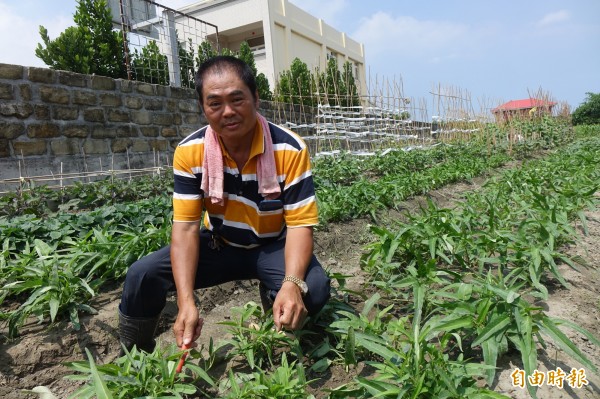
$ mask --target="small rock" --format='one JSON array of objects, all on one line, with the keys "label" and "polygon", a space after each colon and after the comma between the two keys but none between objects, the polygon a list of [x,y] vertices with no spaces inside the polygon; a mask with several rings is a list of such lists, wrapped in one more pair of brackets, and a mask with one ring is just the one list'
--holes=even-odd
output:
[{"label": "small rock", "polygon": [[40,399],[58,399],[47,387],[41,386],[37,386],[30,390],[23,390],[23,392],[30,393],[36,393]]}]

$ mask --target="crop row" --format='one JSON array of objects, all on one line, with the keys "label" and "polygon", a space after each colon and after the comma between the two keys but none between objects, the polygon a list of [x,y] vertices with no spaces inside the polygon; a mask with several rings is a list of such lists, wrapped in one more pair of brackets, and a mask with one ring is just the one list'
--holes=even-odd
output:
[{"label": "crop row", "polygon": [[[508,170],[486,183],[482,189],[466,195],[463,204],[454,209],[440,208],[431,201],[418,215],[409,215],[393,229],[372,227],[379,240],[371,245],[363,261],[380,293],[385,296],[385,304],[393,304],[395,322],[402,322],[410,333],[406,338],[421,369],[431,366],[434,359],[447,358],[446,370],[432,370],[421,382],[422,373],[411,373],[413,394],[419,382],[418,390],[437,393],[434,397],[466,397],[467,391],[459,391],[456,379],[450,384],[441,375],[460,376],[452,370],[456,361],[466,369],[484,371],[489,386],[494,381],[497,359],[511,349],[519,350],[526,374],[531,375],[537,367],[537,347],[546,345],[547,339],[589,370],[597,369],[569,339],[559,327],[573,328],[599,346],[600,341],[590,333],[569,322],[548,317],[535,300],[548,298],[547,283],[552,279],[569,288],[557,266],[561,263],[573,267],[586,266],[582,259],[569,257],[560,251],[565,244],[574,242],[577,235],[571,224],[575,218],[586,229],[585,210],[597,207],[600,201],[595,194],[600,190],[600,138],[578,142],[544,159],[526,163],[519,168]],[[407,370],[397,365],[386,355],[379,367],[387,372],[375,378],[383,384],[376,389],[358,381],[363,393],[380,394]],[[379,341],[384,348],[397,347],[389,331],[380,331]],[[473,355],[475,362],[466,362],[462,356]],[[530,395],[535,398],[535,388],[528,384]],[[395,391],[400,392],[404,385],[398,383]],[[485,366],[478,365],[479,358],[483,358]],[[398,371],[393,376],[389,375],[390,370]]]},{"label": "crop row", "polygon": [[31,316],[35,316],[42,322],[49,319],[52,323],[58,315],[67,314],[77,330],[79,326],[79,315],[81,311],[95,313],[93,309],[87,304],[105,282],[121,279],[132,262],[168,243],[170,239],[171,221],[170,199],[164,196],[129,204],[119,204],[102,207],[96,210],[77,214],[69,213],[60,213],[51,218],[40,218],[30,214],[11,218],[0,219],[2,246],[0,254],[0,283],[4,287],[0,292],[0,305],[8,298],[24,298],[22,303],[16,309],[0,312],[0,319],[8,323],[9,337],[16,336],[21,325]]}]

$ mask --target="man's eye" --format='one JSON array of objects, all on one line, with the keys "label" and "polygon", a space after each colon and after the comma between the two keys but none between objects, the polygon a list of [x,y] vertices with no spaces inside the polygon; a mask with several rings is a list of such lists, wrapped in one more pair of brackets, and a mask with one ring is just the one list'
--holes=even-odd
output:
[{"label": "man's eye", "polygon": [[214,108],[219,107],[220,105],[220,103],[218,102],[211,102],[210,104],[209,102],[209,107]]}]

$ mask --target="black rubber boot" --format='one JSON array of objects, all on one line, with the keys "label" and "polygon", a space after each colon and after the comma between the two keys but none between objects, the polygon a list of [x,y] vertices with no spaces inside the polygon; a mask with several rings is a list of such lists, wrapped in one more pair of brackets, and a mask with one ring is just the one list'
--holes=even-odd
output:
[{"label": "black rubber boot", "polygon": [[[119,337],[121,345],[125,347],[129,352],[135,344],[138,350],[143,350],[149,353],[153,351],[156,344],[154,337],[160,316],[152,318],[137,318],[126,316],[119,311]],[[122,347],[121,349],[121,355],[125,354]]]}]

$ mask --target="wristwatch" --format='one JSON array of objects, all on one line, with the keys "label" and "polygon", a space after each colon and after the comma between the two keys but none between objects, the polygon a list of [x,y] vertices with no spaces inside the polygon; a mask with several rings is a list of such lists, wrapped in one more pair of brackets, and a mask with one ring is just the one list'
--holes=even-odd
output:
[{"label": "wristwatch", "polygon": [[285,276],[282,282],[282,284],[288,281],[293,283],[297,285],[300,289],[303,296],[307,294],[308,292],[308,287],[305,281],[301,280],[301,279],[291,275]]}]

